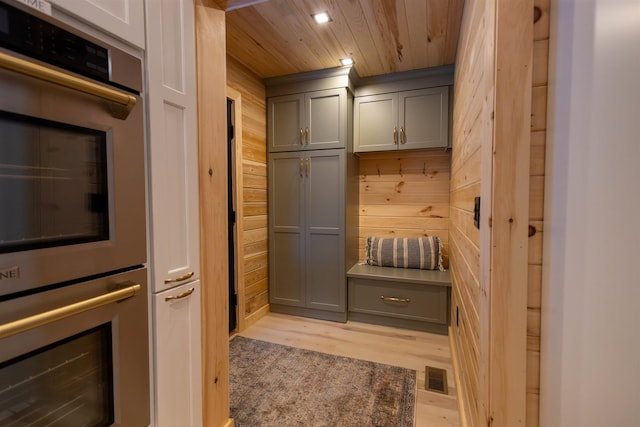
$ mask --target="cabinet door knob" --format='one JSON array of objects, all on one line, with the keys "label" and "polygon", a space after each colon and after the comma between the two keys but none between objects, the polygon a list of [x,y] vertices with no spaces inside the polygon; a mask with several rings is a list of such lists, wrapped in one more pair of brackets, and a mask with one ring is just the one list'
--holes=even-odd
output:
[{"label": "cabinet door knob", "polygon": [[310,141],[310,131],[308,127],[307,127],[305,131],[306,144],[308,145]]},{"label": "cabinet door knob", "polygon": [[165,301],[168,301],[182,299],[186,297],[187,297],[193,293],[195,289],[193,288],[189,288],[189,289],[175,296],[169,296],[165,297]]},{"label": "cabinet door knob", "polygon": [[300,145],[303,146],[304,146],[304,132],[303,128],[300,128],[300,133],[299,137]]},{"label": "cabinet door knob", "polygon": [[303,167],[304,169],[303,163],[303,159],[304,158],[300,157],[299,162],[299,173],[300,177],[303,177]]},{"label": "cabinet door knob", "polygon": [[306,158],[306,176],[309,177],[310,173],[310,159],[308,158]]},{"label": "cabinet door knob", "polygon": [[397,141],[397,129],[398,128],[394,127],[393,132],[393,140],[394,144],[398,145],[396,144],[398,143]]},{"label": "cabinet door knob", "polygon": [[406,143],[405,139],[405,135],[403,127],[400,127],[400,137],[399,135],[400,140],[400,144],[404,144]]}]

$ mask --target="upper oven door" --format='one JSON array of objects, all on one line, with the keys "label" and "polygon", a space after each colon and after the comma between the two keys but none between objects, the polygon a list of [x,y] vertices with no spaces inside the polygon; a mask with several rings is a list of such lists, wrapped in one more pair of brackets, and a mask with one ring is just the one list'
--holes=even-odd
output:
[{"label": "upper oven door", "polygon": [[[146,263],[145,178],[143,112],[140,97],[126,91],[108,86],[25,57],[0,49],[0,182],[0,295],[17,292],[139,265]],[[139,68],[129,72],[141,73]]]}]

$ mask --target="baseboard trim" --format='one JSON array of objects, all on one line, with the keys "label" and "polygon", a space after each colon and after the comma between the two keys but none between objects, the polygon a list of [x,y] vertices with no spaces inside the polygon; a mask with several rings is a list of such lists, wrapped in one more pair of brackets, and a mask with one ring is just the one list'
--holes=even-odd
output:
[{"label": "baseboard trim", "polygon": [[244,331],[263,317],[270,312],[270,305],[266,303],[266,305],[257,310],[245,318],[243,324],[243,328],[237,331],[238,333]]},{"label": "baseboard trim", "polygon": [[454,376],[456,384],[456,389],[457,399],[459,410],[459,415],[460,427],[468,427],[467,416],[466,417],[465,407],[466,407],[462,391],[462,386],[460,374],[460,368],[458,360],[458,355],[454,337],[451,326],[450,325],[448,336],[449,336],[451,355],[453,363]]},{"label": "baseboard trim", "polygon": [[313,309],[275,304],[270,304],[271,312],[313,318],[323,320],[345,323],[347,320],[347,312],[337,312]]}]

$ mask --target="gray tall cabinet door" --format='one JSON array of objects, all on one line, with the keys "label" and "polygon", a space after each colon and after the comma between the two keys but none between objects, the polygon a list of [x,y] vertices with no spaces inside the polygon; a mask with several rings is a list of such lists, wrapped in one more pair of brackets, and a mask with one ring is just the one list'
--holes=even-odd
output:
[{"label": "gray tall cabinet door", "polygon": [[270,298],[272,303],[293,306],[304,307],[306,299],[304,283],[305,223],[304,206],[305,198],[305,160],[301,152],[286,152],[284,153],[272,153],[269,158],[269,216]]},{"label": "gray tall cabinet door", "polygon": [[270,267],[270,299],[273,304],[311,308],[328,311],[344,312],[346,308],[345,301],[346,290],[345,253],[345,149],[297,152],[271,153],[269,163],[269,218],[270,226],[269,245]]},{"label": "gray tall cabinet door", "polygon": [[346,289],[345,254],[345,151],[341,149],[312,151],[306,152],[306,167],[305,174],[307,194],[306,201],[307,222],[306,229],[306,263],[307,307],[315,309],[344,312]]}]

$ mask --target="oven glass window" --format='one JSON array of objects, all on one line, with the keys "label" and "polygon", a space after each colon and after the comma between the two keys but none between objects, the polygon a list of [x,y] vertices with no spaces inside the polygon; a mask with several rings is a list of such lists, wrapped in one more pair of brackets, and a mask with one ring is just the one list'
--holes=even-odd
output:
[{"label": "oven glass window", "polygon": [[104,240],[109,238],[107,161],[107,138],[105,132],[0,111],[0,199],[2,206],[0,210],[0,253],[10,252]]},{"label": "oven glass window", "polygon": [[58,426],[63,427],[90,426],[95,427],[112,425],[114,420],[111,324],[107,323],[96,328],[19,357],[0,364],[0,425],[20,427],[25,426]]}]

